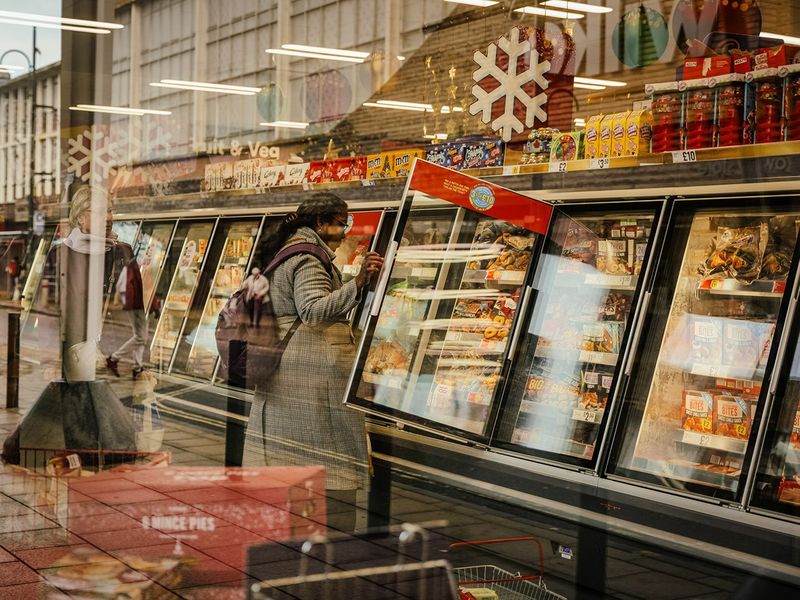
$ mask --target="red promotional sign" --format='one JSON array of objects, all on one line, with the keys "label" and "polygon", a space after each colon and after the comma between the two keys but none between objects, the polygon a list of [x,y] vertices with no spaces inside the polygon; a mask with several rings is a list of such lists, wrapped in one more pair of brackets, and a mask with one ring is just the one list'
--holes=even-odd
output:
[{"label": "red promotional sign", "polygon": [[347,236],[374,236],[377,232],[382,215],[382,211],[368,211],[366,212],[353,212],[348,214],[348,225]]},{"label": "red promotional sign", "polygon": [[418,159],[414,165],[409,189],[423,192],[430,196],[442,199],[477,213],[518,225],[530,231],[543,235],[547,233],[553,210],[551,205],[485,181]]}]

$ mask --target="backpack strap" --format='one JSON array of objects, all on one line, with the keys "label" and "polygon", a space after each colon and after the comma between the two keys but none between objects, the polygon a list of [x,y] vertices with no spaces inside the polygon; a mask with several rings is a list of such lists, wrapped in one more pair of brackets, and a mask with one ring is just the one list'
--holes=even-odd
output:
[{"label": "backpack strap", "polygon": [[318,258],[325,268],[329,275],[332,275],[332,264],[329,256],[325,250],[316,244],[303,242],[286,246],[280,250],[264,270],[265,275],[270,273],[282,263],[291,257],[302,254],[310,254]]}]

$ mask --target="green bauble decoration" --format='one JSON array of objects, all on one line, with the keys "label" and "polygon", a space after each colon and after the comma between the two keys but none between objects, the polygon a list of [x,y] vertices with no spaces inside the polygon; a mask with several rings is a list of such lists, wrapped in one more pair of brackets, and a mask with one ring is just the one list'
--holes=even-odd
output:
[{"label": "green bauble decoration", "polygon": [[612,34],[612,45],[614,53],[621,62],[630,67],[639,68],[652,64],[660,58],[667,48],[669,37],[667,22],[659,12],[640,5],[639,7],[625,13],[615,28]]}]

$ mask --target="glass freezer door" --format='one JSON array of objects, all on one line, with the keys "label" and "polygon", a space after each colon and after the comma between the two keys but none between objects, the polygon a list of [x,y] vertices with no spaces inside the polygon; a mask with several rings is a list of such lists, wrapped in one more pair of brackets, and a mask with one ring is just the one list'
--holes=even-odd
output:
[{"label": "glass freezer door", "polygon": [[569,215],[561,213],[555,217],[549,246],[540,260],[539,296],[520,344],[520,355],[513,364],[509,387],[493,444],[499,447],[583,466],[592,466],[612,396],[616,388],[617,372],[648,249],[657,209],[653,204],[651,209],[598,212],[596,208],[570,211]]},{"label": "glass freezer door", "polygon": [[678,202],[671,225],[672,243],[665,248],[651,307],[652,319],[642,337],[641,359],[632,364],[634,374],[626,394],[628,403],[611,469],[614,474],[685,492],[735,500],[740,491],[747,463],[748,447],[765,400],[762,385],[766,377],[773,337],[782,316],[784,294],[795,251],[800,209],[741,208],[695,209]]},{"label": "glass freezer door", "polygon": [[494,417],[494,400],[504,374],[518,308],[529,295],[528,274],[550,222],[552,206],[462,174],[417,159],[410,177],[404,203],[398,216],[385,265],[376,288],[371,317],[360,347],[358,361],[349,385],[347,400],[351,405],[373,413],[416,424],[461,438],[487,439]]},{"label": "glass freezer door", "polygon": [[153,311],[160,312],[160,299],[156,300],[155,305],[153,302],[158,281],[166,256],[175,226],[175,222],[144,222],[141,227],[136,245],[134,249],[142,278],[144,306],[147,312]]}]

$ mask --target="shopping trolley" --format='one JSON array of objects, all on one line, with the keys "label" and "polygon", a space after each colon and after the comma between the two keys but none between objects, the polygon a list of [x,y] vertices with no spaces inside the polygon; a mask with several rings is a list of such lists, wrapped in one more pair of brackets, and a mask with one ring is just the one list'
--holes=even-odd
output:
[{"label": "shopping trolley", "polygon": [[482,565],[454,568],[453,570],[457,578],[459,588],[468,591],[475,588],[482,588],[489,589],[495,592],[500,600],[567,600],[565,597],[547,589],[543,581],[544,569],[543,552],[541,543],[536,537],[523,537],[468,541],[451,544],[448,549],[453,550],[459,548],[481,546],[504,543],[527,542],[533,542],[538,549],[538,575],[528,575],[516,574],[496,566],[488,565]]}]

